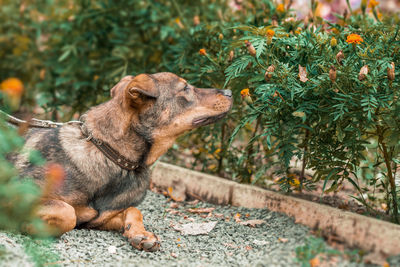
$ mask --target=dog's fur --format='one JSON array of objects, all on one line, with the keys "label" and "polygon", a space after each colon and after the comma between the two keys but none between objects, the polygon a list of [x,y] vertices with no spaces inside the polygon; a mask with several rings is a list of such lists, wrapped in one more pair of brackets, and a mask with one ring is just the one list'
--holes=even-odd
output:
[{"label": "dog's fur", "polygon": [[[120,230],[135,248],[154,251],[160,247],[157,237],[144,229],[141,212],[134,207],[142,201],[149,186],[150,175],[148,168],[164,153],[171,147],[176,138],[184,132],[200,126],[212,123],[221,118],[230,110],[232,103],[231,92],[227,90],[205,89],[196,88],[172,73],[158,73],[153,75],[143,74],[123,78],[111,91],[111,100],[91,109],[83,116],[84,126],[95,138],[106,142],[123,156],[131,161],[139,163],[139,167],[133,171],[124,170],[110,160],[92,143],[87,141],[79,124],[68,124],[52,129],[33,128],[27,133],[25,148],[39,150],[48,163],[57,163],[63,166],[65,173],[63,184],[42,198],[39,216],[61,234],[78,226],[88,228],[112,230]],[[34,178],[38,186],[45,186],[45,168],[31,164],[23,152],[14,158],[14,162],[21,175]]]}]

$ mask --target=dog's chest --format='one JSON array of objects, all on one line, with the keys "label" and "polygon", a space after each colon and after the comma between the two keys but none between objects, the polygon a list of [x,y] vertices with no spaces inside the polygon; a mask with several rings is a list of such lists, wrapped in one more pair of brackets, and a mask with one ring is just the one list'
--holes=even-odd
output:
[{"label": "dog's chest", "polygon": [[147,169],[144,168],[138,171],[122,171],[121,174],[110,178],[105,184],[94,193],[93,198],[90,203],[92,207],[99,211],[124,209],[128,207],[138,205],[143,199],[149,186],[149,173]]}]

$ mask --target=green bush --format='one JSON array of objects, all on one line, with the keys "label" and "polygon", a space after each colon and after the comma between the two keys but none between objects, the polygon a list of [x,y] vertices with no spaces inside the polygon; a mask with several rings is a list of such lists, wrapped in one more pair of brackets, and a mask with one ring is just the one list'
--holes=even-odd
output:
[{"label": "green bush", "polygon": [[[327,192],[337,190],[344,180],[348,180],[362,193],[368,192],[368,188],[360,188],[359,183],[363,180],[375,188],[380,189],[386,193],[386,200],[395,221],[398,222],[398,193],[395,183],[395,178],[400,150],[399,141],[400,106],[397,100],[399,96],[399,75],[392,69],[400,64],[399,52],[400,48],[399,23],[398,18],[392,17],[380,21],[361,15],[353,15],[343,23],[327,24],[317,27],[305,24],[301,32],[295,33],[293,25],[294,21],[288,21],[275,28],[276,34],[270,45],[262,32],[264,28],[242,27],[244,34],[241,40],[247,40],[254,45],[257,54],[253,57],[243,47],[242,54],[226,70],[228,80],[233,79],[247,81],[252,93],[254,103],[250,105],[245,117],[241,120],[238,129],[254,121],[263,126],[255,130],[252,142],[257,140],[274,152],[270,155],[276,155],[284,173],[282,185],[288,190],[290,186],[290,161],[294,158],[302,159],[302,171],[306,168],[315,171],[311,180],[304,180],[304,171],[300,176],[300,187],[314,184],[320,180],[324,180],[323,190]],[[359,34],[363,40],[359,44],[351,43],[350,34]],[[274,70],[267,71],[270,65],[274,65]],[[253,63],[251,68],[245,68],[249,62]],[[358,199],[366,204],[365,199]]]}]

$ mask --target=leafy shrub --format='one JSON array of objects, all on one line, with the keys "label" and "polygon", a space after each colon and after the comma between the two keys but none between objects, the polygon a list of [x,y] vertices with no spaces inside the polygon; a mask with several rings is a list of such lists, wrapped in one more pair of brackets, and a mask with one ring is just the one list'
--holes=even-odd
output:
[{"label": "leafy shrub", "polygon": [[[314,184],[320,180],[324,180],[323,190],[327,192],[339,189],[344,179],[349,181],[362,193],[369,191],[359,187],[362,178],[370,186],[377,187],[386,193],[386,200],[395,221],[398,222],[398,195],[395,179],[399,155],[399,104],[397,100],[399,96],[399,77],[395,71],[395,66],[399,66],[400,60],[398,53],[400,49],[399,23],[398,18],[389,17],[382,21],[361,15],[354,15],[337,23],[330,23],[316,27],[312,25],[303,25],[301,29],[295,30],[298,22],[289,19],[274,29],[276,33],[269,45],[265,34],[265,27],[241,27],[244,33],[240,40],[253,44],[256,52],[252,57],[250,49],[242,48],[242,54],[226,70],[227,80],[233,79],[246,80],[252,92],[253,102],[238,127],[238,129],[254,121],[263,126],[256,133],[252,141],[257,140],[273,151],[272,155],[276,155],[285,174],[283,186],[289,189],[291,180],[290,172],[290,162],[294,157],[302,160],[302,172],[300,176],[300,187]],[[311,180],[304,181],[304,168],[313,170],[314,174]],[[253,63],[251,68],[245,68],[249,63]],[[360,201],[367,203],[361,197]]]}]

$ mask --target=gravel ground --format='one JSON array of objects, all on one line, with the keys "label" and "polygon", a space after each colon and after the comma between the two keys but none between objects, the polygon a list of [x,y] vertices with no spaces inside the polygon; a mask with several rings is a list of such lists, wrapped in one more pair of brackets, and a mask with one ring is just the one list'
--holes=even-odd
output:
[{"label": "gravel ground", "polygon": [[[139,251],[132,248],[120,233],[91,230],[74,230],[65,234],[51,243],[43,241],[34,241],[28,236],[0,233],[0,266],[33,266],[32,260],[27,256],[26,251],[41,262],[51,266],[57,264],[63,266],[209,266],[301,266],[296,259],[295,248],[304,244],[305,239],[310,236],[308,228],[294,223],[292,219],[284,215],[269,211],[265,209],[251,209],[213,205],[208,203],[188,204],[175,204],[164,196],[149,191],[143,203],[138,207],[143,212],[146,229],[158,235],[162,242],[160,251],[154,253]],[[198,223],[218,221],[215,228],[206,235],[183,235],[178,231],[174,230],[173,226],[194,222]],[[237,223],[237,214],[241,214],[240,221],[255,220],[264,220],[265,223],[252,227]],[[215,208],[210,216],[206,217],[208,213],[198,214],[191,213],[186,210],[193,207],[200,208]],[[334,266],[362,266],[339,259],[334,260]]]}]

